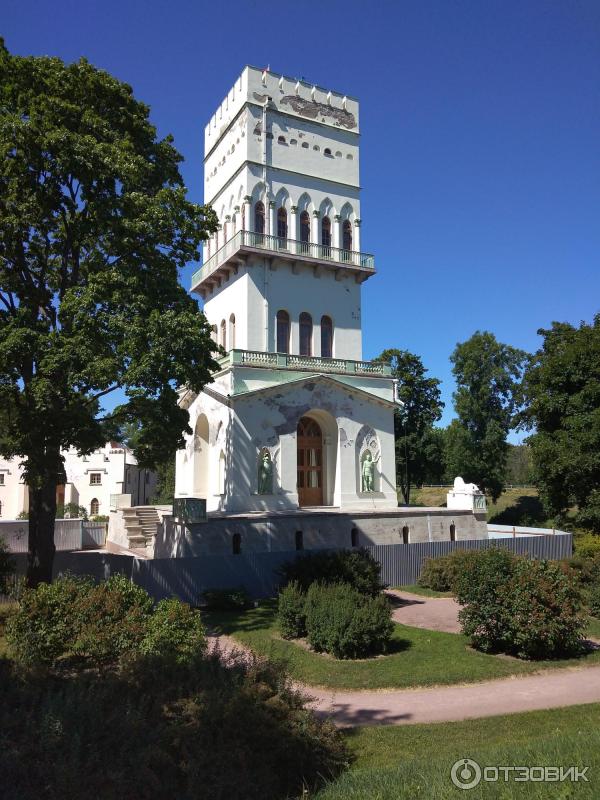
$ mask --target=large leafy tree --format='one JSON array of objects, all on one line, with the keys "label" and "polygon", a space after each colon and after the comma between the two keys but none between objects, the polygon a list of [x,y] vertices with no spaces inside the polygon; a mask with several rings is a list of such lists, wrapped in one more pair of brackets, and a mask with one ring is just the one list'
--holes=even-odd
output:
[{"label": "large leafy tree", "polygon": [[443,407],[439,385],[440,381],[435,378],[429,377],[420,357],[407,351],[396,349],[386,349],[375,360],[391,365],[392,374],[398,381],[398,394],[404,408],[395,411],[396,461],[397,480],[406,504],[410,502],[411,485],[419,485],[433,475],[443,474],[442,453],[440,439],[433,428],[433,423],[440,419]]},{"label": "large leafy tree", "polygon": [[543,337],[542,347],[535,353],[525,374],[524,391],[527,404],[523,417],[526,425],[535,430],[528,440],[531,447],[537,484],[541,498],[548,512],[560,519],[574,503],[578,506],[578,523],[600,534],[600,314],[596,314],[592,324],[582,323],[578,328],[566,323],[554,322],[549,330],[542,329],[537,332]]},{"label": "large leafy tree", "polygon": [[447,431],[446,450],[447,470],[450,475],[460,475],[468,482],[475,482],[496,501],[504,489],[508,448],[507,435],[515,423],[515,415],[519,406],[520,381],[527,356],[525,352],[497,341],[493,333],[477,331],[470,339],[457,345],[451,357],[457,388],[453,396],[457,417],[450,425]]},{"label": "large leafy tree", "polygon": [[[124,423],[138,419],[141,425],[135,453],[142,464],[150,466],[171,454],[188,430],[188,413],[178,406],[176,386],[185,384],[198,391],[211,378],[213,345],[206,319],[178,281],[179,269],[198,256],[199,244],[217,224],[212,210],[190,203],[178,167],[181,158],[169,137],[159,139],[149,119],[149,108],[134,98],[131,88],[83,60],[67,66],[57,58],[26,58],[11,56],[0,39],[0,454],[21,457],[30,492],[28,581],[32,584],[51,580],[56,486],[65,480],[61,448],[72,446],[86,454],[116,435]],[[102,412],[103,398],[119,389],[119,405],[110,412]]]}]

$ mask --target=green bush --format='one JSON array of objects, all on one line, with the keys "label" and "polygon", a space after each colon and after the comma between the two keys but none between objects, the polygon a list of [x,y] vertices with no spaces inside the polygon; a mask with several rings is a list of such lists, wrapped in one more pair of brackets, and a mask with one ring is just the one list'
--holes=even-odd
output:
[{"label": "green bush", "polygon": [[206,648],[206,642],[205,631],[198,612],[176,598],[161,600],[148,620],[145,634],[140,646],[140,652],[144,655],[158,657],[178,664],[190,662],[203,654]]},{"label": "green bush", "polygon": [[19,610],[11,617],[7,626],[6,637],[10,649],[15,658],[23,664],[31,666],[51,665],[61,656],[70,651],[79,632],[80,622],[77,611],[83,599],[90,591],[92,584],[90,579],[67,575],[51,584],[42,583],[35,589],[26,591],[21,595]]},{"label": "green bush", "polygon": [[589,599],[588,603],[590,612],[593,616],[600,619],[600,584],[595,584],[597,585],[592,586],[589,592]]},{"label": "green bush", "polygon": [[283,638],[288,639],[300,638],[306,635],[305,595],[301,590],[297,581],[292,581],[280,591],[278,599],[278,624],[280,632]]},{"label": "green bush", "polygon": [[207,610],[221,611],[238,610],[242,610],[252,606],[252,600],[244,586],[231,588],[207,590],[202,595]]},{"label": "green bush", "polygon": [[304,554],[293,561],[284,563],[279,572],[283,585],[296,580],[303,591],[307,591],[311,584],[320,582],[329,584],[337,582],[347,583],[363,595],[376,596],[387,586],[381,583],[380,574],[381,566],[366,549],[353,550],[325,551]]},{"label": "green bush", "polygon": [[424,561],[421,573],[417,581],[419,585],[439,592],[455,592],[456,582],[458,577],[477,551],[457,550],[447,555],[434,558],[428,558]]},{"label": "green bush", "polygon": [[562,656],[577,651],[580,645],[584,620],[581,610],[581,596],[575,576],[556,563],[514,556],[501,547],[478,552],[477,557],[469,562],[457,582],[457,599],[465,607],[458,613],[463,632],[470,637],[474,646],[485,652],[506,652],[522,658],[538,659]]},{"label": "green bush", "polygon": [[87,522],[88,516],[86,508],[75,503],[68,503],[64,505],[58,505],[56,511],[56,519],[63,519],[67,518],[76,519],[81,519]]},{"label": "green bush", "polygon": [[592,557],[581,557],[576,555],[560,562],[563,568],[567,573],[572,572],[583,587],[592,584],[600,583],[600,556]]},{"label": "green bush", "polygon": [[321,584],[313,583],[306,594],[306,623],[307,637],[310,644],[317,652],[327,652],[339,659],[364,657],[386,651],[393,629],[390,605],[385,596],[367,597],[348,584]]},{"label": "green bush", "polygon": [[593,559],[600,558],[600,535],[589,533],[581,535],[574,536],[574,547],[576,556],[584,559],[589,558]]}]

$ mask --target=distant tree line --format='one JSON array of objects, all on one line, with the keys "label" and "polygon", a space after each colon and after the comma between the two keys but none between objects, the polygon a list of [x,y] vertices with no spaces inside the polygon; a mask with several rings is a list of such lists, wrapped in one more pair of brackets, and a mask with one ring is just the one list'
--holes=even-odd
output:
[{"label": "distant tree line", "polygon": [[[405,406],[395,412],[397,482],[405,504],[410,503],[411,486],[450,483],[458,474],[468,482],[474,482],[495,501],[508,484],[534,484],[538,489],[546,511],[559,525],[573,508],[573,522],[582,528],[600,534],[600,314],[589,324],[582,322],[579,327],[554,321],[550,329],[539,329],[543,344],[533,355],[498,341],[492,333],[476,331],[468,341],[457,344],[451,356],[456,387],[453,397],[456,416],[446,429],[435,427],[443,411],[438,379],[429,376],[419,356],[393,348],[384,351],[377,359],[388,363],[399,382],[399,395]],[[507,441],[510,431],[527,432],[524,443],[514,446]]]}]

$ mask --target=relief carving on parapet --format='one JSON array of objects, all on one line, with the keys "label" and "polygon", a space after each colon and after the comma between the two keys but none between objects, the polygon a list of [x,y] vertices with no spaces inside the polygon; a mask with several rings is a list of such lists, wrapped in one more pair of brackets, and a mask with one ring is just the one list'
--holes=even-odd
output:
[{"label": "relief carving on parapet", "polygon": [[323,120],[328,117],[333,119],[335,123],[345,128],[350,129],[356,127],[356,120],[353,114],[342,108],[338,108],[322,103],[292,95],[285,95],[281,100],[281,105],[290,105],[294,112],[302,116],[311,119],[316,119],[320,116]]}]

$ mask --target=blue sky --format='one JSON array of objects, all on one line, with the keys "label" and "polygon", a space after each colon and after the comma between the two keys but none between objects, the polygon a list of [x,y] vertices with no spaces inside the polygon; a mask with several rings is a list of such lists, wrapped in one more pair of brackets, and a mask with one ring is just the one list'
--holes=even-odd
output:
[{"label": "blue sky", "polygon": [[[204,125],[246,62],[263,66],[359,97],[361,104],[362,249],[375,253],[379,274],[363,286],[364,356],[373,357],[385,347],[402,347],[420,355],[431,374],[443,380],[446,423],[452,416],[452,380],[448,358],[455,345],[479,329],[491,330],[500,340],[531,351],[538,346],[537,329],[556,321],[590,320],[600,307],[600,4],[596,0],[438,1],[305,2],[240,2],[91,0],[3,0],[1,33],[14,54],[54,54],[69,62],[82,55],[133,86],[136,96],[148,103],[160,134],[171,132],[184,159],[183,172],[193,200],[202,201],[202,141]],[[182,277],[188,285],[191,266]]]}]

